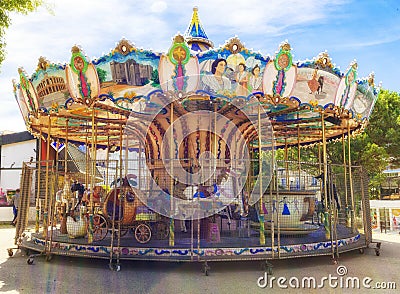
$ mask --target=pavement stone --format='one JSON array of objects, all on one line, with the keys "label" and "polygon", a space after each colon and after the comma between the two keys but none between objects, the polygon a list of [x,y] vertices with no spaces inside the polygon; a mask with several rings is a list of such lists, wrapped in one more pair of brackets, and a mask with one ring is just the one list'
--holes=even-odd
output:
[{"label": "pavement stone", "polygon": [[[272,289],[268,287],[260,288],[256,282],[267,273],[261,269],[260,262],[254,261],[212,262],[209,277],[201,273],[202,264],[192,263],[129,261],[122,261],[120,272],[111,271],[108,266],[108,260],[55,256],[51,261],[47,261],[42,257],[36,257],[33,265],[28,265],[24,251],[16,250],[13,257],[9,257],[6,248],[14,247],[13,243],[15,228],[9,225],[0,225],[0,293],[145,293],[230,293],[277,293],[283,291],[293,293],[366,293],[366,289],[361,287],[360,289],[333,288],[326,283],[322,289],[293,288],[288,285],[288,289],[280,289],[275,281]],[[339,278],[337,271],[339,266],[345,266],[348,273],[342,277],[356,277],[361,280],[366,277],[371,277],[373,286],[377,282],[396,282],[397,290],[384,290],[372,289],[368,293],[399,293],[400,283],[399,273],[400,267],[400,236],[397,232],[383,233],[375,232],[372,240],[382,242],[380,256],[375,256],[374,244],[361,255],[358,250],[341,254],[339,260],[339,264],[333,264],[330,256],[310,257],[270,261],[273,265],[273,277],[277,278],[296,279],[300,280],[304,277],[313,277],[318,281],[330,275]],[[271,282],[271,275],[267,278]]]}]

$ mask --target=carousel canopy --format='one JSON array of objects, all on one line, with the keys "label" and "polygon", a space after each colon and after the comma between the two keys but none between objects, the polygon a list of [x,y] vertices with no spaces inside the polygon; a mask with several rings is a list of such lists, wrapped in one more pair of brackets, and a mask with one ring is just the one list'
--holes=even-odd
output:
[{"label": "carousel canopy", "polygon": [[[321,141],[323,130],[328,141],[339,138],[344,134],[354,134],[362,130],[369,118],[379,91],[375,86],[373,74],[366,78],[359,78],[357,74],[358,65],[355,61],[343,72],[336,68],[326,51],[309,60],[293,61],[291,45],[286,42],[280,45],[277,54],[270,56],[264,56],[245,47],[237,37],[229,39],[223,47],[211,49],[213,44],[208,38],[198,16],[198,9],[194,8],[191,22],[185,36],[175,35],[170,48],[162,53],[139,49],[127,40],[121,40],[111,52],[95,60],[89,59],[77,45],[72,48],[69,61],[64,64],[55,64],[40,56],[36,71],[29,77],[21,67],[19,71],[19,82],[14,81],[14,93],[28,130],[34,135],[48,134],[51,139],[67,139],[71,142],[84,142],[89,139],[99,147],[120,146],[123,141],[122,135],[127,127],[145,142],[152,129],[160,137],[166,130],[172,107],[175,119],[197,110],[208,110],[216,112],[232,121],[242,133],[246,134],[246,143],[272,145],[279,147],[301,144],[313,144]],[[274,143],[257,140],[256,126],[249,123],[249,117],[260,117],[259,105],[262,109],[262,115],[267,116],[273,127]],[[157,139],[152,139],[155,147]]]}]

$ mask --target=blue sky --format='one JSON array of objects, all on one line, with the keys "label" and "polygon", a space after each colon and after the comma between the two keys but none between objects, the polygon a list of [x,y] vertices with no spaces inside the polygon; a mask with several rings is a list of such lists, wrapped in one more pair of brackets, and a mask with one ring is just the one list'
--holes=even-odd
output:
[{"label": "blue sky", "polygon": [[294,60],[312,59],[321,52],[326,50],[337,67],[345,71],[353,60],[358,60],[358,77],[366,77],[371,71],[375,72],[376,83],[382,82],[382,88],[400,93],[400,68],[397,56],[400,50],[400,2],[395,0],[384,1],[306,0],[267,1],[263,0],[211,0],[126,1],[110,0],[46,0],[49,9],[41,8],[36,12],[28,15],[12,15],[12,26],[6,31],[7,57],[1,68],[0,77],[0,92],[2,104],[0,111],[0,130],[24,131],[25,127],[12,91],[12,78],[18,79],[17,68],[22,66],[30,76],[36,68],[39,56],[43,56],[55,63],[67,63],[71,55],[70,48],[76,44],[80,45],[88,57],[93,59],[111,51],[123,36],[140,48],[152,49],[158,52],[167,51],[175,34],[179,32],[184,33],[190,23],[193,6],[198,6],[200,19],[209,38],[213,41],[215,46],[223,45],[229,38],[236,36],[248,47],[265,55],[275,55],[280,43],[286,40],[291,44]]}]

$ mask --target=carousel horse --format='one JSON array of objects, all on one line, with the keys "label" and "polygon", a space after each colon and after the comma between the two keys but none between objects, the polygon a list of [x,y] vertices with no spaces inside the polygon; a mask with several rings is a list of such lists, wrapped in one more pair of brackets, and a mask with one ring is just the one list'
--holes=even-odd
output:
[{"label": "carousel horse", "polygon": [[221,196],[220,199],[230,204],[223,210],[219,213],[224,218],[228,218],[228,224],[231,219],[238,220],[247,216],[249,207],[248,202],[248,197],[246,192],[236,192],[240,188],[238,183],[240,175],[232,169],[225,169],[221,175],[220,183],[217,187],[219,191],[217,193]]},{"label": "carousel horse", "polygon": [[90,203],[90,202],[92,195],[93,194],[93,202],[94,204],[98,203],[97,204],[101,203],[101,199],[105,196],[106,193],[104,188],[100,186],[95,186],[93,189],[93,193],[92,192],[86,190],[82,199],[83,202]]},{"label": "carousel horse", "polygon": [[[210,187],[202,185],[196,186],[187,186],[185,190],[183,191],[184,199],[187,200],[192,200],[199,199],[199,200],[214,197],[218,198],[220,196],[220,192],[217,184],[212,184],[214,185]],[[197,207],[198,203],[194,202],[193,205],[189,204],[190,205],[186,207],[182,205],[182,206],[179,207],[179,212],[177,213],[182,213],[183,216],[188,215],[188,211],[194,209],[194,208],[198,209],[202,207]],[[181,232],[187,232],[186,221],[184,220],[180,220],[180,224]],[[193,206],[194,204],[196,207]],[[212,190],[211,192],[209,191]]]},{"label": "carousel horse", "polygon": [[[206,198],[211,195],[210,194],[204,186],[187,186],[183,191],[180,198],[184,200],[192,200],[198,198],[202,199]],[[178,208],[179,212],[177,213],[182,213],[183,216],[190,214],[190,211],[189,213],[187,212],[195,208],[191,205],[188,206],[182,205]],[[180,220],[179,223],[181,232],[187,232],[186,220]]]},{"label": "carousel horse", "polygon": [[126,187],[130,186],[130,182],[129,182],[127,177],[122,177],[124,178],[118,178],[112,182],[111,181],[110,187],[113,188],[118,188],[122,186],[122,187]]},{"label": "carousel horse", "polygon": [[315,197],[304,197],[304,202],[307,203],[308,203],[308,209],[307,213],[303,214],[300,219],[300,221],[306,221],[306,220],[311,218],[312,219],[315,212],[316,205],[315,201]]}]

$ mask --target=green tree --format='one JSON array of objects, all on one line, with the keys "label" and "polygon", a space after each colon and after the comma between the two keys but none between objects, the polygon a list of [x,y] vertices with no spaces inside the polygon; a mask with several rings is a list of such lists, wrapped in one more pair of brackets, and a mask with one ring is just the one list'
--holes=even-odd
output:
[{"label": "green tree", "polygon": [[99,80],[101,83],[106,81],[107,73],[108,72],[100,68],[97,68],[97,72],[98,74]]},{"label": "green tree", "polygon": [[153,69],[151,80],[152,78],[152,85],[155,86],[159,86],[160,82],[159,81],[159,74],[157,69],[155,69],[154,71]]},{"label": "green tree", "polygon": [[7,28],[11,25],[11,21],[10,14],[14,12],[19,13],[26,14],[35,10],[41,5],[43,4],[43,0],[1,0],[0,3],[0,66],[5,58],[5,45],[6,47],[5,38],[5,33]]},{"label": "green tree", "polygon": [[[367,170],[369,175],[373,177],[380,173],[390,165],[395,166],[400,166],[400,160],[400,132],[398,131],[400,124],[400,98],[399,93],[382,90],[379,95],[375,105],[374,109],[364,132],[356,137],[351,139],[351,159],[353,165],[361,165]],[[327,150],[328,154],[328,158],[330,162],[339,164],[343,163],[343,146],[341,141],[328,144]],[[346,137],[345,147],[347,152],[347,139]]]},{"label": "green tree", "polygon": [[[368,173],[370,180],[369,185],[372,197],[379,198],[380,187],[383,182],[387,180],[385,175],[382,173],[388,166],[397,167],[400,165],[400,147],[398,143],[400,140],[400,132],[398,131],[400,123],[400,97],[398,93],[386,90],[382,90],[379,95],[375,105],[374,109],[364,132],[356,137],[351,139],[351,160],[352,165],[361,165]],[[343,163],[343,146],[341,142],[336,142],[328,144],[328,158],[331,163]],[[348,151],[346,141],[346,155]]]},{"label": "green tree", "polygon": [[376,103],[368,125],[366,131],[371,143],[374,143],[384,148],[390,157],[392,166],[400,166],[400,134],[399,130],[400,124],[400,98],[399,93],[386,90],[382,90],[380,93]]}]

